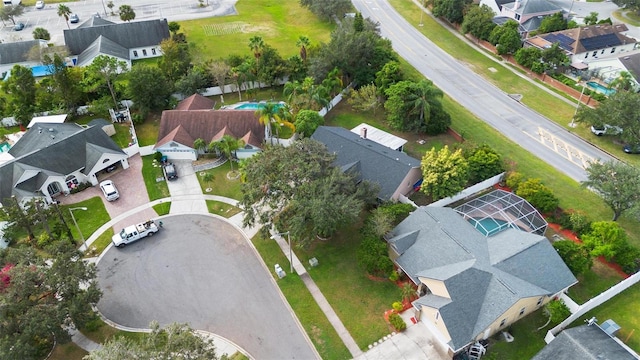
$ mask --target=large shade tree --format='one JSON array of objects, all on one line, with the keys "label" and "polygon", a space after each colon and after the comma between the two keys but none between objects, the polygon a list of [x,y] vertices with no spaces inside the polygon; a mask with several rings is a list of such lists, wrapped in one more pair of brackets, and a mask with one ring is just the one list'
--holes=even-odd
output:
[{"label": "large shade tree", "polygon": [[336,155],[329,154],[325,146],[317,141],[309,139],[304,139],[294,142],[290,147],[271,146],[248,160],[242,170],[246,179],[242,186],[242,196],[239,205],[244,211],[244,226],[252,226],[260,222],[267,230],[274,225],[281,231],[291,231],[291,237],[298,241],[307,242],[317,235],[326,236],[330,235],[341,225],[357,216],[367,201],[375,200],[376,189],[366,181],[359,184],[352,176],[341,172],[332,165]]},{"label": "large shade tree", "polygon": [[0,359],[35,359],[42,355],[42,350],[49,351],[54,342],[65,343],[71,339],[67,331],[69,324],[79,329],[97,317],[93,309],[102,294],[94,282],[96,275],[95,265],[82,261],[82,254],[70,243],[57,241],[45,250],[54,256],[46,262],[29,247],[11,248],[0,253],[0,264],[3,280],[0,285]]},{"label": "large shade tree", "polygon": [[593,189],[596,193],[600,195],[608,206],[613,210],[613,216],[612,220],[615,221],[626,211],[637,207],[640,203],[640,169],[617,161],[608,161],[603,163],[599,162],[591,162],[586,169],[587,173],[587,180],[582,182],[583,186]]},{"label": "large shade tree", "polygon": [[130,98],[136,106],[144,110],[156,110],[163,109],[168,103],[169,98],[171,94],[172,88],[171,84],[167,81],[163,73],[158,67],[141,64],[133,67],[129,73],[129,82],[127,92]]},{"label": "large shade tree", "polygon": [[26,126],[31,119],[35,110],[34,107],[34,100],[36,96],[36,83],[31,69],[15,64],[11,71],[11,75],[8,80],[2,83],[2,87],[6,93],[11,95],[9,106],[11,112],[18,122]]},{"label": "large shade tree", "polygon": [[110,95],[115,109],[118,109],[118,101],[115,88],[115,84],[121,74],[127,72],[127,63],[123,61],[120,61],[113,57],[104,55],[98,55],[89,66],[85,68],[85,84],[91,84],[93,88],[105,87]]},{"label": "large shade tree", "polygon": [[438,134],[447,130],[451,120],[449,114],[444,110],[440,101],[443,95],[442,91],[435,86],[430,80],[422,80],[418,82],[408,81],[404,80],[390,86],[386,92],[387,99],[383,105],[387,111],[387,119],[389,123],[393,128],[404,131],[411,131],[417,133],[425,132],[429,134]]},{"label": "large shade tree", "polygon": [[576,115],[576,121],[583,122],[592,125],[603,125],[604,123],[622,128],[624,131],[620,134],[620,138],[625,142],[633,145],[640,144],[640,113],[640,94],[632,92],[620,91],[611,95],[596,108],[594,109],[584,106],[580,107]]},{"label": "large shade tree", "polygon": [[20,16],[24,13],[24,7],[19,5],[4,5],[4,6],[0,8],[0,20],[5,21],[11,21],[14,25],[16,24],[16,20],[15,19]]},{"label": "large shade tree", "polygon": [[484,40],[488,40],[492,30],[496,25],[492,20],[496,14],[490,7],[485,4],[480,5],[472,4],[465,15],[461,27],[461,31],[464,33],[469,33],[479,39]]},{"label": "large shade tree", "polygon": [[469,179],[469,168],[468,163],[464,157],[461,149],[451,152],[446,144],[442,149],[438,150],[433,148],[424,155],[421,162],[421,167],[423,175],[423,181],[421,187],[421,191],[432,197],[433,200],[437,200],[454,195],[463,190]]}]

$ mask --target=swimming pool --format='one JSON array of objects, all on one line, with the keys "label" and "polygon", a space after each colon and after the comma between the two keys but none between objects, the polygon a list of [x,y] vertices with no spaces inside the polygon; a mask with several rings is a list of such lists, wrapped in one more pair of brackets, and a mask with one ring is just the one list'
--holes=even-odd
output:
[{"label": "swimming pool", "polygon": [[[237,110],[256,110],[264,108],[267,103],[265,102],[248,102],[244,103],[237,104],[230,106],[230,108]],[[278,109],[284,105],[284,104],[280,102],[281,103],[273,103],[277,109]]]},{"label": "swimming pool", "polygon": [[587,82],[587,85],[592,88],[608,96],[614,94],[616,91],[614,89],[610,89],[596,82],[590,81],[591,82]]},{"label": "swimming pool", "polygon": [[10,147],[10,146],[7,142],[4,142],[0,143],[0,153],[1,153],[9,151]]},{"label": "swimming pool", "polygon": [[468,221],[480,232],[486,236],[491,236],[501,231],[512,227],[508,221],[503,220],[499,219],[487,218],[469,218]]},{"label": "swimming pool", "polygon": [[[49,66],[45,65],[38,65],[31,67],[32,73],[34,77],[42,77],[46,76],[51,75],[51,71]],[[11,75],[11,71],[7,71],[5,76],[3,80],[7,80]]]}]

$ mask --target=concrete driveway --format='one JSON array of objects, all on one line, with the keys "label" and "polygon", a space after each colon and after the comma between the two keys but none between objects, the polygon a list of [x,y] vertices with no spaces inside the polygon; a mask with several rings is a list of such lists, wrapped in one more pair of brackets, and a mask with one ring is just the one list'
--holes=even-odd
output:
[{"label": "concrete driveway", "polygon": [[171,196],[194,195],[194,197],[179,199],[181,200],[172,199],[170,214],[201,213],[208,213],[206,203],[202,198],[203,193],[192,165],[192,161],[188,160],[175,160],[173,163],[176,169],[178,175],[177,179],[167,182]]},{"label": "concrete driveway", "polygon": [[281,295],[268,271],[257,257],[254,249],[237,229],[224,220],[205,215],[177,215],[163,217],[164,229],[153,237],[145,239],[121,249],[112,247],[104,253],[98,263],[98,282],[104,294],[98,305],[99,311],[107,318],[121,325],[137,328],[146,328],[153,319],[163,325],[173,322],[188,322],[192,327],[214,333],[233,341],[257,359],[316,359],[317,355]]}]

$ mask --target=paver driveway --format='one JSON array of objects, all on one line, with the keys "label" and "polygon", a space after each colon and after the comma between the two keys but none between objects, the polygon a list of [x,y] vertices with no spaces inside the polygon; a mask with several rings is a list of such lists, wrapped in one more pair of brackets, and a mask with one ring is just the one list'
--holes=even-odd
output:
[{"label": "paver driveway", "polygon": [[286,305],[270,275],[242,234],[226,221],[206,215],[176,215],[163,218],[164,229],[153,237],[141,240],[122,249],[110,248],[98,263],[98,282],[104,294],[98,305],[100,312],[107,318],[121,325],[145,329],[153,319],[163,325],[173,322],[187,322],[194,328],[209,331],[229,339],[239,345],[257,359],[315,359],[317,356]]}]

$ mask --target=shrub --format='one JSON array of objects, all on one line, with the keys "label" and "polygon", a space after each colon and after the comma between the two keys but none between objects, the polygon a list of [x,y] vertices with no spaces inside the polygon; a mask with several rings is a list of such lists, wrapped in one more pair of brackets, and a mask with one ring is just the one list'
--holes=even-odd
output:
[{"label": "shrub", "polygon": [[408,216],[411,212],[416,209],[410,204],[398,203],[388,203],[380,206],[380,210],[388,214],[392,217],[392,222],[394,226],[398,224]]},{"label": "shrub", "polygon": [[542,184],[540,179],[529,179],[519,184],[516,193],[519,196],[525,199],[540,211],[544,213],[548,213],[554,211],[558,207],[559,203],[558,199],[549,188]]},{"label": "shrub", "polygon": [[521,173],[515,172],[509,172],[506,176],[505,182],[506,182],[507,187],[511,188],[514,192],[517,191],[518,187],[519,187],[520,183],[524,181],[524,177]]},{"label": "shrub", "polygon": [[588,270],[593,264],[589,251],[583,246],[572,241],[569,240],[555,241],[553,245],[559,255],[575,276],[582,274]]},{"label": "shrub", "polygon": [[501,157],[494,149],[487,145],[480,145],[472,150],[466,157],[469,165],[470,179],[470,183],[475,184],[492,177],[503,172],[505,167]]},{"label": "shrub", "polygon": [[640,250],[632,246],[626,241],[620,248],[614,258],[615,262],[620,265],[623,271],[628,274],[634,274],[640,270]]},{"label": "shrub", "polygon": [[588,232],[591,226],[591,222],[585,213],[578,211],[570,211],[570,218],[571,228],[574,232],[580,236],[585,233]]},{"label": "shrub", "polygon": [[374,275],[379,275],[386,276],[393,271],[393,263],[388,255],[386,243],[373,236],[364,236],[357,252],[357,257],[359,265],[363,267],[367,273]]},{"label": "shrub", "polygon": [[398,331],[402,331],[406,329],[406,324],[402,318],[401,316],[396,313],[393,313],[389,315],[389,321],[394,328]]},{"label": "shrub", "polygon": [[559,300],[553,300],[544,306],[547,313],[548,313],[551,319],[551,323],[555,325],[558,324],[572,314],[569,309],[563,302]]},{"label": "shrub", "polygon": [[599,221],[591,224],[590,231],[583,236],[582,238],[585,248],[589,250],[592,256],[603,256],[609,261],[629,247],[625,231],[620,227],[618,223],[611,221]]},{"label": "shrub", "polygon": [[144,123],[145,117],[144,115],[138,112],[134,113],[133,113],[131,117],[134,124],[134,125],[138,125]]},{"label": "shrub", "polygon": [[155,152],[154,155],[154,159],[158,162],[160,162],[162,158],[162,156],[163,156],[161,152]]},{"label": "shrub", "polygon": [[389,280],[393,282],[395,282],[399,280],[400,276],[398,272],[399,271],[394,270],[393,272],[392,270],[390,277],[389,275]]},{"label": "shrub", "polygon": [[392,308],[397,312],[401,312],[403,309],[404,308],[402,303],[397,301],[392,304]]}]

